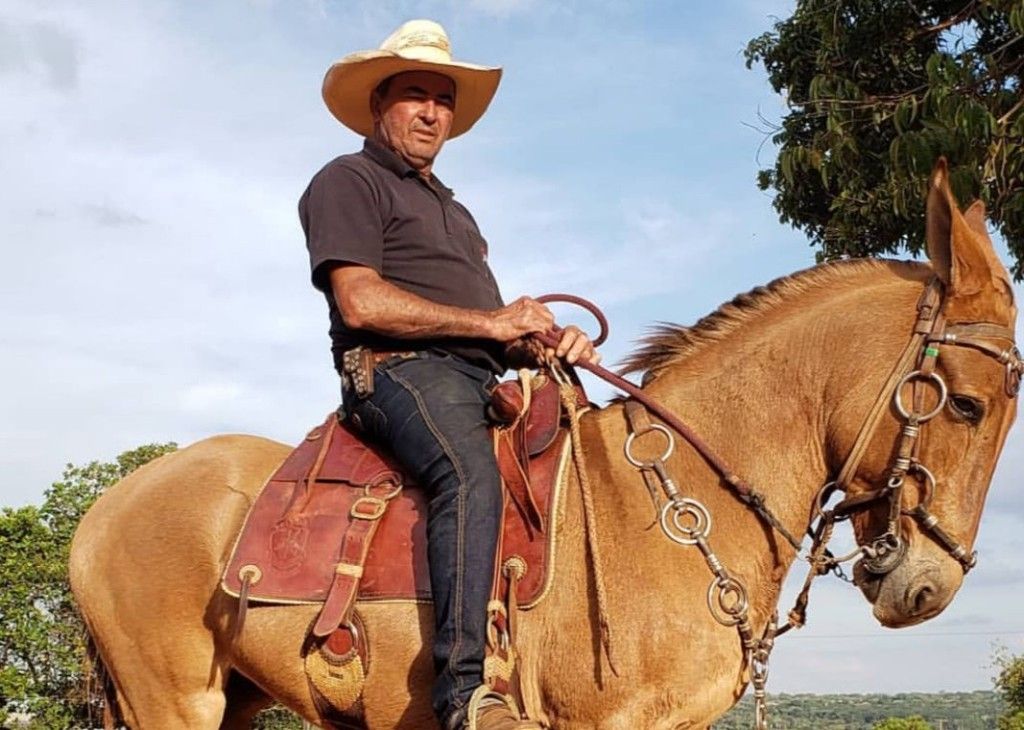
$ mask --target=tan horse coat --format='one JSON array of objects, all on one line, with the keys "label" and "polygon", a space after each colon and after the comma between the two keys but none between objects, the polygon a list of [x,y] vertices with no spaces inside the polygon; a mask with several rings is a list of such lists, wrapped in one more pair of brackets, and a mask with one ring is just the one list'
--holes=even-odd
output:
[{"label": "tan horse coat", "polygon": [[[260,485],[288,453],[287,446],[251,436],[223,436],[206,440],[149,464],[110,489],[85,516],[75,538],[70,566],[73,590],[103,658],[116,682],[120,706],[132,728],[247,728],[252,714],[274,698],[314,722],[318,721],[299,654],[316,607],[253,607],[238,643],[230,641],[236,602],[217,587],[235,535]],[[923,264],[863,261],[823,266],[783,279],[736,299],[691,329],[665,331],[651,338],[629,364],[657,375],[645,389],[688,422],[738,472],[768,495],[769,506],[795,535],[805,530],[817,489],[840,467],[870,406],[908,338],[918,297],[932,270]],[[592,573],[586,551],[577,479],[571,475],[560,510],[555,585],[543,603],[520,617],[519,637],[526,708],[530,716],[561,730],[658,730],[705,727],[734,703],[746,684],[737,632],[713,621],[705,602],[711,575],[697,549],[677,546],[663,536],[642,479],[622,455],[627,426],[620,403],[586,414],[580,426],[593,487],[618,676],[613,675],[600,649]],[[934,511],[962,542],[973,545],[985,492],[1016,407],[1002,391],[1002,370],[994,361],[974,352],[951,347],[939,360],[952,391],[983,399],[987,416],[974,426],[946,411],[926,428],[922,456],[940,479]],[[436,727],[429,708],[431,625],[430,606],[396,603],[359,606],[372,647],[364,701],[366,727],[422,730]],[[679,444],[669,465],[683,492],[704,502],[714,518],[709,540],[726,567],[748,587],[754,630],[761,631],[776,606],[781,583],[795,554],[719,484],[719,480],[685,444]],[[989,321],[1013,327],[1015,316],[1006,271],[996,260],[976,207],[963,216],[952,201],[942,168],[937,172],[929,205],[930,254],[937,272],[948,282],[950,321]],[[909,625],[938,614],[952,598],[963,579],[959,564],[908,521],[909,553],[902,565],[883,579],[861,581],[879,620],[888,626]],[[896,419],[887,418],[859,474],[862,489],[884,476],[896,436]],[[869,538],[866,518],[857,520],[859,540]]]}]

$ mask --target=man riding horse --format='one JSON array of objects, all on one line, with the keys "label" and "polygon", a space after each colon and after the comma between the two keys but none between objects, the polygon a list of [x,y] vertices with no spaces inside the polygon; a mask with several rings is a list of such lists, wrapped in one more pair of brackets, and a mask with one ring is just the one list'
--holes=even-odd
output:
[{"label": "man riding horse", "polygon": [[[474,724],[482,730],[528,730],[541,725],[519,720],[502,701],[485,697],[475,718],[467,717],[470,699],[482,686],[486,622],[501,515],[502,490],[486,415],[489,392],[510,361],[533,354],[522,338],[551,329],[555,319],[545,306],[525,295],[505,306],[487,262],[487,245],[471,215],[431,171],[444,142],[469,130],[486,110],[497,88],[502,69],[451,61],[449,38],[439,24],[424,19],[405,22],[375,50],[351,54],[328,69],[322,90],[328,108],[343,124],[366,138],[361,152],[340,156],[319,170],[300,199],[299,211],[310,257],[313,283],[327,298],[334,365],[342,377],[343,412],[356,426],[391,449],[402,465],[429,494],[428,551],[436,630],[433,654],[437,677],[431,701],[443,728],[455,729]],[[568,326],[551,355],[595,363],[600,359],[585,333]]]}]

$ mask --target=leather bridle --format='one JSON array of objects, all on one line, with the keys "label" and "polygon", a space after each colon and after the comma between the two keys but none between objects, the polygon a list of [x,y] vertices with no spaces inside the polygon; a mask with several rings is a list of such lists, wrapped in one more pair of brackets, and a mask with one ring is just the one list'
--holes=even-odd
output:
[{"label": "leather bridle", "polygon": [[[902,516],[910,516],[958,561],[965,574],[976,565],[976,556],[957,541],[930,510],[936,487],[936,477],[919,459],[923,426],[942,411],[949,394],[945,381],[936,367],[942,345],[969,347],[995,359],[1005,367],[1004,391],[1011,399],[1018,394],[1024,363],[1014,343],[1014,333],[1007,327],[987,322],[947,324],[943,311],[943,286],[936,277],[927,284],[917,306],[918,314],[910,341],[885,384],[861,429],[847,459],[835,480],[825,485],[818,497],[817,510],[818,517],[829,518],[822,506],[834,491],[848,495],[831,510],[831,520],[844,519],[859,511],[870,509],[880,502],[887,503],[887,530],[862,547],[861,565],[870,573],[883,576],[895,569],[906,555],[906,544],[901,525]],[[851,495],[850,487],[889,402],[903,423],[896,445],[896,455],[889,469],[885,485],[880,488]],[[903,493],[907,477],[912,474],[920,476],[925,493],[914,508],[903,508]],[[937,391],[937,402],[929,410],[925,404],[928,389]],[[911,391],[909,405],[904,402],[904,392],[908,385]],[[1004,340],[1008,346],[995,345],[991,340]]]}]

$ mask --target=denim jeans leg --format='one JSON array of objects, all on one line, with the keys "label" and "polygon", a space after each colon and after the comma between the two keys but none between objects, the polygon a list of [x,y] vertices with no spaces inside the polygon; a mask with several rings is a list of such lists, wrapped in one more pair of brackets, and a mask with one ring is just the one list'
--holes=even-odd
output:
[{"label": "denim jeans leg", "polygon": [[451,358],[430,356],[383,366],[375,379],[375,391],[369,399],[355,403],[352,409],[367,431],[385,443],[429,495],[428,552],[435,617],[434,659],[437,678],[432,698],[436,714],[443,720],[463,708],[475,688],[482,683],[486,627],[486,608],[490,594],[501,515],[502,498],[501,485],[485,412],[491,373]]}]

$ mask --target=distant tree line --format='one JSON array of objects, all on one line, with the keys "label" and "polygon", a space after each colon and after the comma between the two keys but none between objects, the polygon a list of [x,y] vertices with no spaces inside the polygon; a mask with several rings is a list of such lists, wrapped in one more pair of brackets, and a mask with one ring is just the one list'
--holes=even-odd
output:
[{"label": "distant tree line", "polygon": [[[994,730],[1024,730],[1024,656],[1014,656],[1002,649],[996,656],[998,674],[994,679],[996,691],[926,693],[826,695],[810,694],[782,694],[769,696],[770,727],[783,730]],[[753,716],[753,706],[749,697],[745,697],[731,711],[713,725],[714,730],[748,730]]]}]

